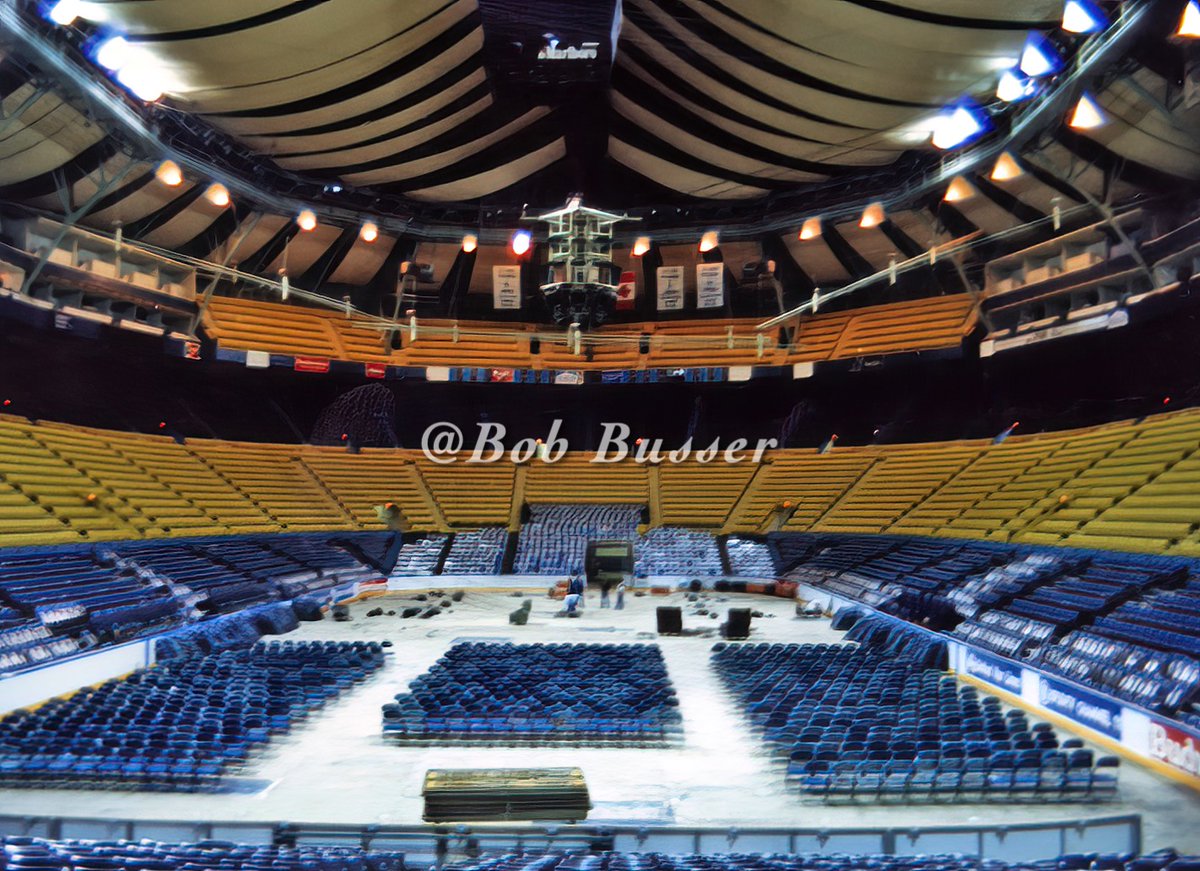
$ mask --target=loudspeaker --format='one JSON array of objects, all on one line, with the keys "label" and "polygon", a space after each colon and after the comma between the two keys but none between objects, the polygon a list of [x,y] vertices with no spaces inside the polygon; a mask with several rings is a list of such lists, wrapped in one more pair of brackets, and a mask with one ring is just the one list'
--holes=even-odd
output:
[{"label": "loudspeaker", "polygon": [[682,613],[680,607],[668,606],[661,606],[656,609],[657,627],[658,634],[677,635],[682,634]]},{"label": "loudspeaker", "polygon": [[743,639],[748,637],[750,633],[751,610],[744,608],[731,608],[728,612],[727,620],[722,626],[722,635],[728,639]]}]

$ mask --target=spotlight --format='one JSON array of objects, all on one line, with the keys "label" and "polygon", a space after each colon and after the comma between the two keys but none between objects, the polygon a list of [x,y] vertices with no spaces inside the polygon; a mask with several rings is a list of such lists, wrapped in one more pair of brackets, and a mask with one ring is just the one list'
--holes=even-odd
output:
[{"label": "spotlight", "polygon": [[702,236],[698,248],[701,253],[706,253],[716,248],[719,240],[719,236],[717,231],[707,231]]},{"label": "spotlight", "polygon": [[161,85],[161,78],[157,70],[141,64],[126,64],[116,74],[117,81],[139,99],[148,103],[155,102],[163,96],[163,89]]},{"label": "spotlight", "polygon": [[214,183],[207,188],[204,195],[209,202],[218,207],[222,208],[229,205],[230,201],[230,195],[228,189],[223,185],[219,183]]},{"label": "spotlight", "polygon": [[1075,129],[1092,129],[1102,126],[1107,122],[1107,118],[1097,104],[1088,94],[1084,93],[1076,104],[1069,121],[1069,126]]},{"label": "spotlight", "polygon": [[378,237],[378,228],[376,224],[372,222],[365,222],[360,229],[360,237],[364,242],[371,243],[375,241]]},{"label": "spotlight", "polygon": [[310,209],[305,209],[300,212],[296,219],[297,224],[299,225],[300,229],[306,232],[314,230],[317,225],[317,218],[314,212]]},{"label": "spotlight", "polygon": [[976,138],[984,132],[988,123],[985,117],[965,105],[960,105],[934,118],[932,144],[939,149],[946,150],[960,146]]},{"label": "spotlight", "polygon": [[463,236],[462,241],[462,251],[466,253],[470,253],[475,251],[477,247],[478,241],[475,235],[468,234]]},{"label": "spotlight", "polygon": [[944,195],[943,201],[952,203],[968,199],[975,195],[976,191],[973,185],[962,175],[958,175],[952,179]]},{"label": "spotlight", "polygon": [[1011,180],[1023,175],[1024,171],[1014,157],[1010,152],[1003,152],[997,159],[989,176],[991,180],[999,182]]},{"label": "spotlight", "polygon": [[97,63],[108,70],[115,71],[120,69],[128,63],[131,57],[131,52],[129,44],[123,36],[113,36],[101,43],[97,49],[94,56]]},{"label": "spotlight", "polygon": [[526,230],[518,230],[513,235],[511,239],[511,248],[514,254],[521,256],[528,252],[531,244],[531,233]]},{"label": "spotlight", "polygon": [[1040,32],[1032,32],[1027,39],[1021,57],[1019,67],[1020,71],[1030,77],[1034,78],[1051,74],[1059,71],[1062,67],[1063,62],[1057,50],[1048,38]]},{"label": "spotlight", "polygon": [[48,18],[56,24],[63,26],[68,26],[73,23],[80,13],[81,7],[79,0],[59,0],[50,9],[48,13]]},{"label": "spotlight", "polygon": [[882,202],[873,202],[865,208],[860,219],[859,224],[860,228],[870,228],[875,227],[883,223],[886,218],[884,207]]},{"label": "spotlight", "polygon": [[179,166],[173,161],[168,159],[161,162],[155,170],[155,177],[162,183],[168,186],[177,186],[182,183],[183,179],[182,172]]},{"label": "spotlight", "polygon": [[1003,73],[999,81],[996,92],[997,98],[1005,102],[1016,102],[1027,98],[1033,94],[1035,87],[1033,81],[1008,69]]},{"label": "spotlight", "polygon": [[1189,0],[1175,35],[1190,38],[1200,38],[1200,0]]},{"label": "spotlight", "polygon": [[799,236],[799,240],[808,240],[822,236],[822,225],[820,217],[811,217],[805,220],[800,231]]},{"label": "spotlight", "polygon": [[651,240],[649,236],[639,236],[635,241],[632,250],[632,256],[639,257],[643,256],[650,250]]},{"label": "spotlight", "polygon": [[1108,23],[1107,17],[1099,7],[1091,0],[1067,0],[1064,8],[1062,20],[1062,29],[1068,32],[1079,34],[1093,33],[1103,29]]}]

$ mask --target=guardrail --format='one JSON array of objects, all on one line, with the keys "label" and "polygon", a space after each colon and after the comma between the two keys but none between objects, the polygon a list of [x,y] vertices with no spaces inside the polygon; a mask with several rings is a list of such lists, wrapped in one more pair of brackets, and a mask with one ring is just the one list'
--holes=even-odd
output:
[{"label": "guardrail", "polygon": [[1054,858],[1071,852],[1141,852],[1141,816],[1125,815],[1018,824],[879,827],[714,828],[663,826],[429,826],[335,825],[256,822],[206,822],[21,816],[0,813],[0,834],[33,836],[55,839],[135,840],[144,838],[173,842],[192,842],[210,839],[273,845],[321,844],[403,851],[409,865],[439,867],[489,852],[542,852],[552,850],[580,852],[743,853],[833,853],[905,855],[955,853],[1009,861],[1028,861]]}]

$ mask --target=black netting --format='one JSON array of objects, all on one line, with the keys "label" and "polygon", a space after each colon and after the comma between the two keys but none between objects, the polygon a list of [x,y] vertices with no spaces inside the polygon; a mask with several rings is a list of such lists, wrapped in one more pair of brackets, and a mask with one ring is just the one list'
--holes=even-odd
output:
[{"label": "black netting", "polygon": [[395,411],[395,398],[391,391],[383,384],[368,384],[353,389],[344,394],[323,410],[312,430],[309,443],[320,445],[347,445],[351,447],[399,447],[394,425]]}]

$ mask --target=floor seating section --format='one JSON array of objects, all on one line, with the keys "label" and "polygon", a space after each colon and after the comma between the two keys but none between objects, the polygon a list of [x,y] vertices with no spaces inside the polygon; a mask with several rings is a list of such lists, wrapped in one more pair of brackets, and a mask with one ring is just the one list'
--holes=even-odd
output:
[{"label": "floor seating section", "polygon": [[709,533],[675,527],[664,526],[651,529],[638,539],[635,546],[635,576],[642,577],[673,575],[683,575],[697,577],[710,577],[723,575],[720,552],[715,538]]},{"label": "floor seating section", "polygon": [[497,574],[501,571],[508,533],[504,527],[485,527],[480,529],[455,533],[443,569],[443,574],[453,575]]},{"label": "floor seating section", "polygon": [[278,640],[207,656],[181,657],[48,703],[33,710],[17,710],[0,720],[0,782],[7,786],[55,788],[112,788],[142,790],[207,791],[222,788],[221,777],[246,762],[251,753],[381,667],[385,656],[378,642],[295,642]]},{"label": "floor seating section", "polygon": [[768,452],[760,465],[592,463],[590,453],[569,454],[557,463],[436,466],[415,450],[365,449],[353,454],[341,448],[174,439],[0,417],[0,546],[314,530],[386,530],[376,509],[391,501],[415,530],[437,532],[509,525],[519,504],[629,503],[649,506],[652,524],[707,529],[726,534],[788,532],[897,534],[1200,556],[1200,504],[1191,496],[1200,485],[1200,410],[1190,410],[1074,431],[927,445],[840,447],[825,453],[795,449]]},{"label": "floor seating section", "polygon": [[773,537],[772,545],[778,552],[781,542],[794,538],[806,543],[807,551],[793,562],[779,561],[788,578],[810,583],[900,617],[949,630],[964,641],[1012,658],[1027,661],[1129,702],[1194,723],[1200,720],[1200,610],[1200,561],[1186,558],[890,536],[800,536]]},{"label": "floor seating section", "polygon": [[828,800],[965,801],[1044,801],[1113,798],[1116,790],[1115,758],[1093,759],[1092,751],[1074,746],[1076,739],[1061,742],[1049,724],[1030,724],[1022,711],[1003,712],[996,697],[979,698],[974,687],[959,687],[954,679],[889,645],[811,645],[757,644],[718,646],[711,662],[727,688],[738,700],[773,752],[788,759],[787,778],[806,797]]},{"label": "floor seating section", "polygon": [[430,670],[410,683],[409,690],[383,706],[383,735],[401,740],[441,743],[467,741],[507,743],[663,743],[681,736],[681,720],[677,700],[658,646],[640,644],[527,644],[470,642],[454,645]]},{"label": "floor seating section", "polygon": [[446,871],[851,871],[858,868],[867,871],[976,871],[981,868],[993,871],[1083,871],[1090,868],[1111,871],[1196,871],[1197,858],[1181,857],[1171,849],[1140,857],[1127,853],[1076,853],[1049,860],[1013,863],[963,854],[852,855],[836,852],[805,854],[772,854],[722,853],[706,854],[606,853],[595,855],[576,853],[522,853],[488,854],[446,866]]},{"label": "floor seating section", "polygon": [[536,353],[532,349],[533,326],[431,319],[419,321],[416,339],[410,338],[408,327],[395,332],[400,348],[391,348],[393,334],[329,309],[214,296],[203,313],[203,329],[224,348],[367,362],[385,362],[395,366],[500,367],[547,369],[627,369],[775,365],[958,348],[977,323],[971,297],[957,294],[799,318],[794,342],[781,347],[773,333],[760,345],[757,318],[615,324],[586,335],[578,355],[564,338],[542,340]]},{"label": "floor seating section", "polygon": [[518,574],[572,575],[583,573],[587,542],[604,539],[621,539],[634,541],[642,512],[641,504],[530,504],[530,517],[522,526],[513,571]]},{"label": "floor seating section", "polygon": [[777,573],[771,551],[767,544],[760,540],[736,536],[731,536],[726,539],[725,547],[732,573],[737,576],[750,577],[775,577]]},{"label": "floor seating section", "polygon": [[401,547],[391,577],[418,576],[434,575],[445,547],[447,536],[439,534],[430,534],[404,542]]},{"label": "floor seating section", "polygon": [[219,868],[225,871],[261,871],[268,868],[274,871],[405,871],[404,854],[394,852],[368,852],[356,847],[300,844],[292,847],[244,844],[213,840],[191,843],[165,843],[148,840],[50,840],[28,837],[9,836],[0,840],[4,858],[8,867],[49,871],[69,871],[74,868],[105,869],[125,868],[131,871],[169,871],[202,868]]},{"label": "floor seating section", "polygon": [[0,672],[16,670],[107,643],[126,640],[177,627],[203,616],[234,611],[265,602],[293,598],[319,589],[379,577],[378,572],[355,554],[355,538],[372,547],[377,533],[333,535],[251,536],[105,544],[89,547],[0,550]]}]

